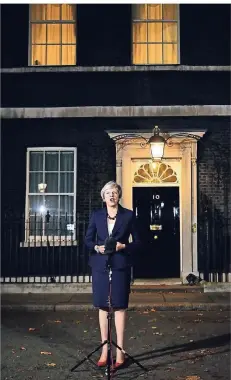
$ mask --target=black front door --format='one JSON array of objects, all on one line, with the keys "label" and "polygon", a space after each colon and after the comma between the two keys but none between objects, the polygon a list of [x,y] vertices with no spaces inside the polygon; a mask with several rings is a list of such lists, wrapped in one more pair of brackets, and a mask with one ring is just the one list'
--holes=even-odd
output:
[{"label": "black front door", "polygon": [[133,187],[133,209],[136,216],[137,226],[142,244],[141,249],[137,253],[134,266],[134,278],[147,278],[151,279],[160,278],[180,278],[180,234],[179,211],[179,187]]}]

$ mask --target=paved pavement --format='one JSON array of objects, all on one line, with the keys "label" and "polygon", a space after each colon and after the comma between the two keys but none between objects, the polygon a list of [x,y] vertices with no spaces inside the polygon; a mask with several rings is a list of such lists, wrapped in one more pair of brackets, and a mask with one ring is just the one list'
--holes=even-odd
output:
[{"label": "paved pavement", "polygon": [[[157,311],[151,310],[128,311],[125,339],[125,349],[141,363],[149,372],[144,372],[134,364],[128,363],[126,367],[115,373],[112,379],[130,380],[139,379],[174,380],[228,380],[230,376],[230,313],[225,311]],[[69,370],[99,344],[98,316],[96,311],[79,311],[71,312],[67,311],[29,312],[10,310],[2,310],[1,347],[2,380],[46,380],[85,380],[106,378],[104,370],[98,369],[92,362],[86,362],[73,373]],[[95,353],[93,359],[95,363],[99,359],[99,353]],[[115,333],[113,327],[113,339]]]},{"label": "paved pavement", "polygon": [[[204,293],[196,288],[194,292],[190,287],[188,291],[163,291],[137,292],[131,293],[129,306],[130,310],[142,308],[153,308],[157,310],[230,310],[230,293]],[[67,310],[71,311],[84,310],[92,310],[92,294],[36,294],[30,293],[28,294],[2,294],[1,299],[1,304],[2,310],[16,310],[39,311],[52,310],[56,311]]]}]

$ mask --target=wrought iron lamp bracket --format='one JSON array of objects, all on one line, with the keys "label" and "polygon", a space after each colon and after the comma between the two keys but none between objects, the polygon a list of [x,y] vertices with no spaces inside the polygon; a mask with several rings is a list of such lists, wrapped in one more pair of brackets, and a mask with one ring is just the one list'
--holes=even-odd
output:
[{"label": "wrought iron lamp bracket", "polygon": [[197,135],[185,133],[183,132],[181,133],[175,133],[171,135],[166,135],[165,141],[166,145],[171,147],[174,144],[172,140],[176,137],[176,138],[180,137],[185,138],[182,142],[182,143],[187,141],[188,139],[192,140],[201,141],[201,137]]},{"label": "wrought iron lamp bracket", "polygon": [[141,135],[132,133],[130,134],[123,134],[113,137],[113,140],[116,144],[117,152],[124,149],[127,145],[132,144],[138,140],[142,140],[139,144],[141,148],[145,148],[148,144],[149,143],[149,139],[146,138]]}]

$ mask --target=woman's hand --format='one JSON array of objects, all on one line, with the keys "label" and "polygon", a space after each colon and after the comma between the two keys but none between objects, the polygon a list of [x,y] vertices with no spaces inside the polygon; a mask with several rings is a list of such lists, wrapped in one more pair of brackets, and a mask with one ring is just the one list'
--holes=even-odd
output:
[{"label": "woman's hand", "polygon": [[103,245],[99,246],[96,247],[98,247],[98,251],[102,254],[104,254],[105,250],[105,246]]},{"label": "woman's hand", "polygon": [[118,242],[117,241],[116,250],[117,251],[121,251],[119,250],[125,249],[126,245],[122,243]]}]

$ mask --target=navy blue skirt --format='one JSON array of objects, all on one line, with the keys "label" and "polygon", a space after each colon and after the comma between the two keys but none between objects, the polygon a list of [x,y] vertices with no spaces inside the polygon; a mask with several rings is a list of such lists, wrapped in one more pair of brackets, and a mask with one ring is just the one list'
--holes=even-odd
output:
[{"label": "navy blue skirt", "polygon": [[[123,269],[116,269],[112,270],[111,293],[111,304],[113,308],[118,309],[124,309],[128,308],[130,289],[131,273],[131,269],[132,268],[128,267]],[[92,281],[93,299],[93,303],[94,307],[101,308],[108,308],[109,284],[109,276],[107,271],[97,271],[92,268]]]}]

